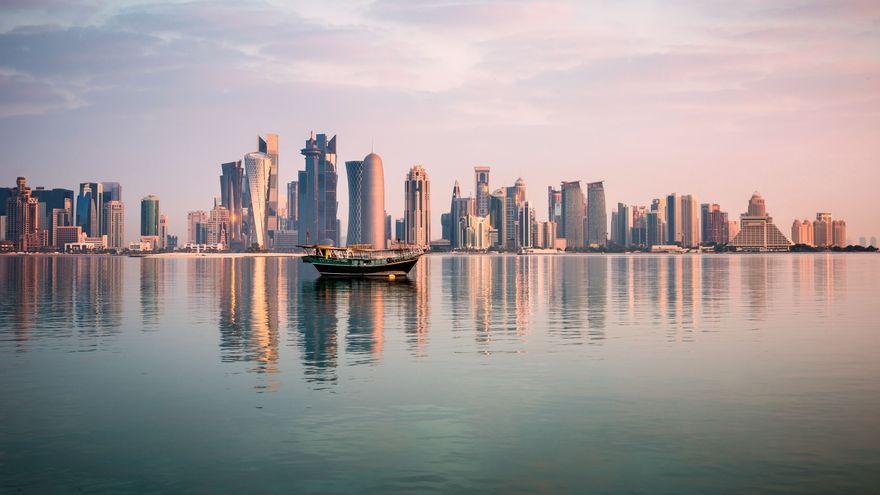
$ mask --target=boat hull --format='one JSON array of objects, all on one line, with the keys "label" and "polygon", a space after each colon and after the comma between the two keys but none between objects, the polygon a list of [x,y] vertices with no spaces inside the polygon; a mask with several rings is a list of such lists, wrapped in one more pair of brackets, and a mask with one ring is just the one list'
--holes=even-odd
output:
[{"label": "boat hull", "polygon": [[312,264],[318,271],[321,276],[336,277],[386,277],[390,275],[401,276],[407,275],[419,260],[415,258],[378,264],[365,264],[359,265],[328,262],[323,259],[310,256],[303,257],[303,262]]}]

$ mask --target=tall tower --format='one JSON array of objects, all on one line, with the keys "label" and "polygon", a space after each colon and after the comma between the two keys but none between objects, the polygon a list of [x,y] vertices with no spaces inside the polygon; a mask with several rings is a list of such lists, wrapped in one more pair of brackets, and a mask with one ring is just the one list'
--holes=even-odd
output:
[{"label": "tall tower", "polygon": [[682,197],[677,193],[674,193],[667,196],[666,201],[666,243],[681,245],[683,241]]},{"label": "tall tower", "polygon": [[429,246],[431,233],[430,224],[430,182],[426,172],[422,166],[416,165],[410,169],[406,177],[405,184],[404,238],[404,242],[424,247]]},{"label": "tall tower", "polygon": [[279,158],[278,134],[267,134],[265,138],[258,136],[258,151],[267,155],[271,162],[271,168],[269,178],[268,194],[266,210],[266,217],[268,237],[267,241],[270,245],[274,236],[274,232],[279,229],[278,216],[278,180]]},{"label": "tall tower", "polygon": [[354,161],[346,162],[349,184],[349,200],[350,204],[349,219],[349,230],[347,240],[347,244],[367,244],[376,249],[384,249],[386,245],[386,221],[384,195],[384,177],[383,164],[380,156],[374,153],[370,153],[360,162]]},{"label": "tall tower", "polygon": [[548,186],[548,221],[556,222],[558,226],[561,222],[562,208],[562,194],[560,189],[555,189],[551,186]]},{"label": "tall tower", "polygon": [[[243,217],[243,209],[244,205],[243,198],[243,180],[244,174],[242,166],[242,162],[239,160],[221,164],[221,174],[220,178],[221,194],[221,205],[225,207],[229,212],[229,224],[228,239],[230,244],[235,244],[240,245],[244,242],[242,225],[245,219]],[[193,237],[189,242],[195,242]]]},{"label": "tall tower", "polygon": [[110,249],[121,249],[125,247],[125,239],[124,241],[125,231],[124,227],[125,211],[124,204],[119,200],[110,200],[105,203],[103,212],[105,224],[105,230],[107,237],[107,247]]},{"label": "tall tower", "polygon": [[299,174],[298,186],[300,226],[299,231],[300,244],[317,243],[339,244],[339,224],[337,216],[338,205],[337,200],[337,186],[338,178],[336,164],[336,135],[328,141],[326,134],[312,134],[301,151],[305,157],[306,165],[304,173]]},{"label": "tall tower", "polygon": [[487,216],[489,213],[489,198],[490,192],[489,185],[490,167],[486,166],[474,166],[475,184],[476,208],[476,216]]},{"label": "tall tower", "polygon": [[562,199],[562,225],[563,236],[566,240],[566,248],[570,249],[583,247],[585,243],[584,228],[584,222],[586,211],[585,198],[579,181],[561,183]]},{"label": "tall tower", "polygon": [[17,177],[16,186],[7,200],[6,207],[6,239],[14,243],[17,250],[27,251],[35,247],[40,248],[39,236],[38,199],[31,196],[31,189],[26,186],[26,181],[24,177]]},{"label": "tall tower", "polygon": [[160,198],[154,195],[145,196],[141,201],[141,217],[140,232],[141,236],[159,236]]},{"label": "tall tower", "polygon": [[527,200],[526,187],[525,181],[521,178],[517,178],[514,186],[507,188],[505,197],[504,210],[504,236],[502,245],[509,249],[516,249],[522,245],[520,236],[521,232],[517,229],[519,210]]},{"label": "tall tower", "polygon": [[[683,246],[692,247],[696,247],[700,245],[701,241],[700,206],[697,199],[694,195],[684,195],[681,199],[681,205],[682,213],[681,217],[682,223],[682,242]],[[761,211],[766,211],[763,207],[763,198],[761,201]]]},{"label": "tall tower", "polygon": [[245,154],[243,161],[250,200],[249,212],[250,236],[250,244],[255,244],[261,248],[268,248],[268,221],[269,183],[272,165],[271,159],[264,153],[258,152]]},{"label": "tall tower", "polygon": [[298,181],[290,181],[287,185],[287,190],[288,218],[286,228],[288,230],[294,230],[298,229]]},{"label": "tall tower", "polygon": [[604,185],[603,181],[587,183],[588,194],[587,203],[587,230],[585,244],[592,245],[604,246],[607,241],[607,215],[605,202]]},{"label": "tall tower", "polygon": [[103,218],[103,183],[81,183],[79,193],[76,204],[76,225],[81,226],[83,231],[90,237],[97,237],[103,234],[102,230]]}]

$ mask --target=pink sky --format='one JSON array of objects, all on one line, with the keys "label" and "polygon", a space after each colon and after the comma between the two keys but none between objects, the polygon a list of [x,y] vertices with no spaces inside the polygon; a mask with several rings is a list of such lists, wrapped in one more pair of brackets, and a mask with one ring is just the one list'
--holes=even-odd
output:
[{"label": "pink sky", "polygon": [[[546,217],[546,187],[562,180],[606,181],[607,203],[649,204],[651,199],[671,192],[694,193],[700,201],[717,202],[736,219],[754,190],[761,191],[775,220],[786,233],[793,219],[827,211],[847,220],[850,239],[880,234],[880,218],[875,207],[880,171],[880,3],[865,1],[696,2],[554,2],[360,1],[328,6],[321,2],[259,3],[16,1],[0,5],[0,140],[3,146],[0,181],[11,186],[18,174],[34,185],[74,188],[81,181],[119,181],[124,185],[129,237],[136,235],[140,197],[159,194],[174,232],[185,236],[185,211],[210,208],[218,189],[219,164],[253,150],[258,132],[280,134],[282,182],[290,181],[304,164],[298,152],[311,130],[339,134],[340,163],[367,155],[372,141],[385,163],[387,210],[396,217],[402,215],[404,174],[413,163],[425,166],[432,180],[435,236],[455,178],[471,193],[474,165],[491,165],[493,190],[523,177],[541,218]],[[340,215],[345,226],[348,205],[344,169],[340,167]]]}]

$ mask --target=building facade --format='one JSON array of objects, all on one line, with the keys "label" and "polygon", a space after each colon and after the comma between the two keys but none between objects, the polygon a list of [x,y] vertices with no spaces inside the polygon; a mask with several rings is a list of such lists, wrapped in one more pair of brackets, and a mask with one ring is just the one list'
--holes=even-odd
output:
[{"label": "building facade", "polygon": [[732,238],[730,245],[742,251],[787,251],[792,244],[773,223],[772,218],[767,214],[764,199],[756,191],[750,199],[747,212],[741,215],[739,232]]},{"label": "building facade", "polygon": [[587,184],[587,230],[585,242],[588,246],[604,246],[607,241],[607,218],[604,187],[604,183],[600,181]]},{"label": "building facade", "polygon": [[31,196],[31,189],[27,186],[25,177],[17,177],[16,186],[6,202],[6,240],[13,243],[17,251],[30,251],[38,249],[44,246],[39,232],[40,230],[38,211],[38,199]]},{"label": "building facade", "polygon": [[339,221],[337,217],[338,206],[337,199],[337,152],[336,135],[328,140],[326,134],[312,134],[301,151],[305,158],[306,169],[298,174],[298,210],[300,222],[299,234],[300,244],[313,244],[317,243],[339,245]]},{"label": "building facade", "polygon": [[579,181],[572,181],[570,182],[562,182],[561,186],[562,202],[562,223],[560,227],[560,236],[566,239],[566,249],[574,249],[583,247],[585,243],[584,231],[586,214],[586,209],[585,198]]},{"label": "building facade", "polygon": [[422,166],[416,165],[410,169],[407,174],[404,186],[405,194],[404,227],[404,235],[401,239],[408,244],[412,244],[427,248],[431,240],[430,187],[430,182],[427,174]]},{"label": "building facade", "polygon": [[380,156],[374,153],[370,153],[361,161],[352,161],[346,162],[349,185],[349,225],[347,235],[347,244],[351,245],[356,244],[370,245],[375,249],[384,249],[386,245],[386,220],[384,196],[384,176],[383,163]]},{"label": "building facade", "polygon": [[81,183],[76,202],[76,225],[81,226],[85,234],[92,237],[102,235],[103,193],[103,183]]},{"label": "building facade", "polygon": [[[140,231],[140,236],[159,236],[160,198],[154,195],[148,195],[141,200],[141,208]],[[86,229],[82,230],[87,233]]]},{"label": "building facade", "polygon": [[107,240],[107,249],[120,250],[126,246],[125,239],[125,210],[124,203],[118,199],[105,202],[103,215]]},{"label": "building facade", "polygon": [[791,241],[795,244],[801,244],[810,246],[814,246],[813,225],[809,220],[804,220],[794,219],[791,229]]},{"label": "building facade", "polygon": [[266,208],[267,244],[271,246],[275,231],[280,230],[279,219],[279,201],[278,182],[279,160],[279,143],[277,134],[268,134],[264,137],[258,135],[258,152],[264,153],[269,159],[271,163],[269,174],[269,182],[267,195]]},{"label": "building facade", "polygon": [[248,206],[248,224],[250,230],[247,234],[249,246],[256,246],[260,249],[269,248],[267,211],[269,198],[269,182],[272,165],[271,159],[265,153],[259,152],[247,153],[243,158],[245,177],[250,202]]},{"label": "building facade", "polygon": [[221,205],[225,207],[229,211],[230,217],[229,238],[230,244],[242,247],[244,243],[243,234],[244,230],[243,225],[245,218],[243,211],[244,205],[244,192],[243,185],[244,173],[241,160],[221,164],[220,189],[221,187]]},{"label": "building facade", "polygon": [[489,212],[489,203],[490,189],[489,185],[490,171],[490,167],[484,166],[474,166],[475,190],[477,216],[488,216]]}]

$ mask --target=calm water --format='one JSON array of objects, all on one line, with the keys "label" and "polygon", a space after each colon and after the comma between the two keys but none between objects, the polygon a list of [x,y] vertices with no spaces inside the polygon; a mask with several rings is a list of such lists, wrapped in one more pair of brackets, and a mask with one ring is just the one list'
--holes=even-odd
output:
[{"label": "calm water", "polygon": [[880,471],[880,256],[865,254],[713,256],[430,256],[422,259],[407,282],[321,280],[297,259],[257,258],[146,259],[79,257],[0,257],[0,492],[120,493],[133,492],[265,493],[440,492],[742,493],[879,493]]}]

